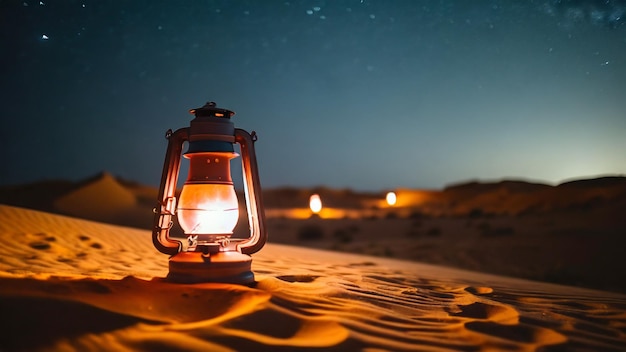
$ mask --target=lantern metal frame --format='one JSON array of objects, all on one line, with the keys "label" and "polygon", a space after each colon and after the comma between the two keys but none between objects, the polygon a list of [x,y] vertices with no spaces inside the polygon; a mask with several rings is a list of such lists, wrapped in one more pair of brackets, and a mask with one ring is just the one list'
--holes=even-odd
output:
[{"label": "lantern metal frame", "polygon": [[[198,132],[189,127],[183,127],[174,132],[170,129],[165,133],[168,144],[164,163],[153,225],[152,241],[156,249],[164,254],[170,255],[168,281],[191,283],[200,282],[222,282],[244,284],[254,283],[254,275],[251,270],[252,254],[258,252],[266,243],[267,235],[260,183],[254,144],[257,139],[255,131],[251,133],[235,127],[233,136],[223,134],[223,130]],[[176,192],[180,169],[183,144],[192,141],[216,141],[239,144],[241,156],[244,192],[250,233],[249,237],[244,239],[232,238],[221,240],[216,246],[195,248],[186,238],[170,238],[170,230],[174,224],[173,219],[176,214]],[[191,125],[200,117],[200,113],[222,118],[230,120],[234,112],[216,107],[211,101],[201,108],[189,110],[197,117],[191,121]]]}]

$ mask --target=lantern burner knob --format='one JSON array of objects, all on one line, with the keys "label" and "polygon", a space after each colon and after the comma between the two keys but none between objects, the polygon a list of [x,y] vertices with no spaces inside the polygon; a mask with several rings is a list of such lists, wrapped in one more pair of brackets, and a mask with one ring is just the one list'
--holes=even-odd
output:
[{"label": "lantern burner knob", "polygon": [[232,117],[235,113],[230,110],[217,107],[215,102],[208,102],[203,106],[199,108],[191,109],[190,108],[189,112],[197,117],[211,117],[228,118]]}]

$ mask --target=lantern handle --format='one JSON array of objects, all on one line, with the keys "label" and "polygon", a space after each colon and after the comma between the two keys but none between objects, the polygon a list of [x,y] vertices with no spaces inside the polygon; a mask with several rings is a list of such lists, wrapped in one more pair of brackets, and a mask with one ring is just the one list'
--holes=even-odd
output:
[{"label": "lantern handle", "polygon": [[250,134],[243,129],[235,128],[235,142],[240,145],[241,157],[243,172],[245,179],[243,183],[251,236],[248,240],[244,241],[239,244],[239,248],[243,254],[251,254],[260,250],[265,244],[267,240],[267,232],[265,222],[265,214],[262,201],[262,197],[254,144],[257,138],[255,131]]},{"label": "lantern handle", "polygon": [[159,190],[157,207],[154,210],[155,215],[154,217],[152,238],[154,246],[162,253],[170,255],[174,255],[182,250],[183,246],[181,241],[174,240],[169,237],[169,232],[172,225],[172,218],[175,214],[176,204],[176,187],[178,179],[181,160],[181,153],[184,142],[188,140],[188,127],[184,127],[174,132],[168,129],[166,136],[168,143]]}]

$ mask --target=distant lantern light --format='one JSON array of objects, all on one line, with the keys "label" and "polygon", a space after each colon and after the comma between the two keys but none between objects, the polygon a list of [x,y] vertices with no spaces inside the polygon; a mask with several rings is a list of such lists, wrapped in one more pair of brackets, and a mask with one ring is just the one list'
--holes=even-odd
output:
[{"label": "distant lantern light", "polygon": [[313,213],[317,214],[321,211],[322,207],[322,202],[320,197],[318,194],[314,194],[310,196],[309,205],[310,208]]},{"label": "distant lantern light", "polygon": [[395,193],[396,192],[388,192],[386,195],[386,199],[387,203],[389,206],[393,206],[395,205],[397,201],[397,197]]}]

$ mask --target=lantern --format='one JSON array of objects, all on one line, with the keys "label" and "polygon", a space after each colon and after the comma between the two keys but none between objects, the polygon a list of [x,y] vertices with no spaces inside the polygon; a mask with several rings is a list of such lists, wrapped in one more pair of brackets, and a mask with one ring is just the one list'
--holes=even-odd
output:
[{"label": "lantern", "polygon": [[389,206],[393,206],[395,205],[397,201],[397,197],[395,192],[391,191],[386,194],[386,201]]},{"label": "lantern", "polygon": [[314,194],[310,196],[309,201],[309,206],[311,210],[314,214],[318,214],[321,211],[322,207],[322,202],[320,197],[318,194]]},{"label": "lantern", "polygon": [[[260,184],[254,147],[257,135],[234,127],[230,119],[234,112],[216,107],[215,103],[211,102],[200,108],[189,110],[195,117],[188,127],[167,131],[168,144],[154,219],[153,243],[157,250],[170,256],[168,280],[187,283],[202,282],[221,282],[247,284],[254,283],[250,254],[257,252],[263,247],[267,239],[264,210],[262,204]],[[245,200],[249,226],[249,235],[246,239],[232,237],[239,215],[239,206],[231,175],[230,160],[240,156],[235,152],[234,144],[240,145]],[[190,160],[187,179],[177,201],[176,190],[181,160],[181,154],[185,141],[189,146],[183,156]],[[169,236],[175,216],[184,233],[184,237]]]}]

